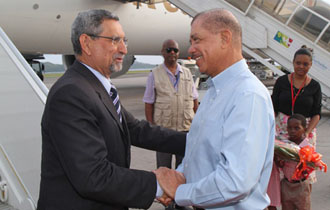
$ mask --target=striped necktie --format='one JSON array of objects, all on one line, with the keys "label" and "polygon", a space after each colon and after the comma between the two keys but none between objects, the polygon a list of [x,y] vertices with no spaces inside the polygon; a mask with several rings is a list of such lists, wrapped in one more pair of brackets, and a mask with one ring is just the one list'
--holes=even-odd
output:
[{"label": "striped necktie", "polygon": [[121,123],[122,121],[121,107],[119,97],[116,89],[114,85],[111,84],[110,95],[111,98],[115,107],[120,120]]}]

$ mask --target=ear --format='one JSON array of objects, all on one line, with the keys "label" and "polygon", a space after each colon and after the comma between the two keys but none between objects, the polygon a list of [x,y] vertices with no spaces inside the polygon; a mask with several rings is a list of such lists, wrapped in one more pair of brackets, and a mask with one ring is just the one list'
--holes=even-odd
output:
[{"label": "ear", "polygon": [[227,29],[225,29],[220,32],[221,40],[221,44],[222,48],[226,48],[231,45],[232,41],[232,32],[229,30]]},{"label": "ear", "polygon": [[166,55],[167,54],[164,48],[162,48],[161,53],[161,54],[163,57],[164,59]]},{"label": "ear", "polygon": [[91,37],[85,34],[82,34],[79,38],[80,43],[82,50],[82,52],[88,55],[91,55],[91,50],[90,48],[92,43],[91,42]]}]

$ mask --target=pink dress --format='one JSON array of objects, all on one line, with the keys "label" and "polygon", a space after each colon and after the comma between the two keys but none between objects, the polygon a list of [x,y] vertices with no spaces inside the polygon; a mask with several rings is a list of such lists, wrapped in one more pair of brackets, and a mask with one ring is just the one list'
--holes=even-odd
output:
[{"label": "pink dress", "polygon": [[267,193],[271,201],[270,206],[274,206],[279,207],[281,204],[281,199],[280,180],[280,175],[279,168],[273,162],[273,166],[270,179],[268,186]]}]

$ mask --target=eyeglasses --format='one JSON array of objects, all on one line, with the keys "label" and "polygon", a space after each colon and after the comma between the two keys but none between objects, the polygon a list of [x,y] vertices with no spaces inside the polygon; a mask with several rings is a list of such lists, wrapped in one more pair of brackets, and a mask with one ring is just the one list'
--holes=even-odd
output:
[{"label": "eyeglasses", "polygon": [[113,45],[118,45],[122,40],[124,43],[126,47],[128,44],[128,39],[125,37],[121,38],[123,37],[114,37],[102,36],[90,34],[87,34],[88,36],[98,38],[104,38],[110,40],[111,40]]},{"label": "eyeglasses", "polygon": [[165,49],[167,53],[171,53],[173,50],[176,54],[177,53],[179,52],[179,49],[175,48],[170,48],[172,47],[168,48]]}]

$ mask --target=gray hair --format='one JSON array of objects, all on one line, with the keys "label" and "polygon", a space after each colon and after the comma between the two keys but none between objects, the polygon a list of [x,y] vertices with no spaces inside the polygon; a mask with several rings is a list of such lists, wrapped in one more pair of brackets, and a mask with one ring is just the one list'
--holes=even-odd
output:
[{"label": "gray hair", "polygon": [[82,34],[100,35],[99,34],[104,30],[101,26],[104,20],[114,20],[119,21],[119,17],[114,14],[106,10],[100,9],[93,9],[91,10],[90,10],[79,12],[71,27],[71,40],[73,47],[74,53],[77,55],[81,55],[82,51],[79,39]]},{"label": "gray hair", "polygon": [[215,34],[219,33],[223,28],[228,29],[232,32],[233,36],[233,38],[237,38],[240,42],[242,38],[242,32],[241,25],[233,14],[227,10],[225,9],[220,8],[216,9],[213,9],[205,11],[202,12],[197,14],[193,19],[191,23],[191,25],[193,24],[195,20],[199,18],[203,18],[203,20],[202,27],[214,34]]}]

